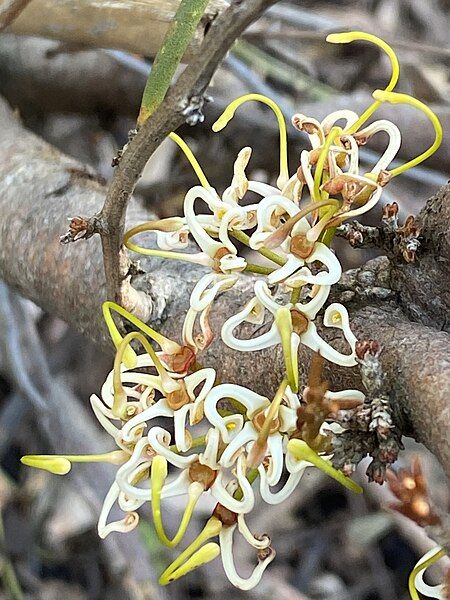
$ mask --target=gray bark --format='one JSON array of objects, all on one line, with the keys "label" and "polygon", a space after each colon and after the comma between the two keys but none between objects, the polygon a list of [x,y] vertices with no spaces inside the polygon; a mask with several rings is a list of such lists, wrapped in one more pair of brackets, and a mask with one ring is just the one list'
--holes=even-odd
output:
[{"label": "gray bark", "polygon": [[[98,238],[62,246],[58,237],[67,230],[67,217],[81,214],[89,217],[102,207],[106,190],[88,170],[74,160],[65,156],[23,128],[5,103],[0,103],[1,146],[0,151],[0,276],[23,295],[64,320],[102,345],[106,345],[108,336],[102,323],[100,305],[105,296],[101,250]],[[450,236],[448,232],[450,192],[448,185],[429,201],[420,215],[424,241],[414,265],[408,265],[383,258],[373,260],[357,270],[347,272],[334,291],[333,300],[344,301],[349,310],[353,329],[360,339],[377,339],[383,347],[381,358],[391,389],[391,402],[403,433],[425,443],[450,473],[450,447],[448,435],[450,385],[450,368],[449,338],[446,317],[449,308],[448,271],[450,256]],[[189,292],[203,270],[178,263],[152,259],[139,261],[145,273],[134,278],[133,284],[152,298],[152,325],[177,338],[188,303]],[[216,340],[201,361],[217,368],[221,380],[238,382],[270,395],[280,381],[282,369],[280,351],[272,349],[255,354],[235,353]],[[214,308],[212,323],[216,334],[225,318],[244,304],[251,291],[251,279],[245,277],[239,285],[219,298]],[[334,389],[361,387],[358,369],[333,368],[327,375]],[[129,211],[131,224],[149,217],[136,208]],[[306,369],[310,353],[301,349],[300,364]],[[319,326],[322,335],[328,334]]]}]

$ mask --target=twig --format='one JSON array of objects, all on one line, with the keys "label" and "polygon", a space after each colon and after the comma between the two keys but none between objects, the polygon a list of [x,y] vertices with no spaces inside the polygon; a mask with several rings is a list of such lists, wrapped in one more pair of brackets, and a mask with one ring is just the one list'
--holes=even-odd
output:
[{"label": "twig", "polygon": [[138,119],[138,125],[142,124],[148,119],[163,100],[169,88],[176,70],[179,65],[209,0],[182,0],[162,45],[158,52],[147,80]]},{"label": "twig", "polygon": [[0,32],[4,29],[14,21],[15,19],[30,2],[30,0],[2,0],[0,6]]},{"label": "twig", "polygon": [[202,111],[205,90],[220,61],[246,26],[259,16],[265,8],[272,4],[277,0],[234,0],[229,7],[213,21],[207,34],[200,53],[186,69],[169,91],[165,99],[128,144],[115,173],[99,218],[106,222],[106,232],[101,234],[108,297],[116,301],[142,318],[149,317],[148,301],[131,288],[127,279],[128,273],[128,261],[122,249],[122,243],[125,215],[128,202],[145,165],[150,157],[165,137],[185,121],[194,124],[203,118]]}]

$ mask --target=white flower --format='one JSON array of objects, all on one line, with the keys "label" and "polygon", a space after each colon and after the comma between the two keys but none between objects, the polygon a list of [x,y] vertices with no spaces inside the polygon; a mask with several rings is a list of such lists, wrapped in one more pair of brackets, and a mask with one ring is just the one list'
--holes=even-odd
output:
[{"label": "white flower", "polygon": [[274,550],[267,546],[261,549],[260,554],[264,553],[251,575],[247,578],[241,577],[237,572],[234,560],[233,551],[233,536],[238,524],[227,526],[223,526],[219,534],[219,540],[222,563],[227,577],[232,584],[239,589],[246,591],[255,587],[259,582],[264,572],[268,566],[274,559],[276,554]]},{"label": "white flower", "polygon": [[[350,329],[348,313],[343,305],[336,303],[331,304],[325,311],[323,322],[325,327],[336,327],[342,330],[343,334],[351,349],[351,354],[342,354],[336,350],[318,335],[316,327],[313,321],[327,299],[331,286],[320,286],[315,296],[306,304],[298,303],[294,305],[290,303],[281,306],[274,300],[266,283],[260,279],[254,285],[255,297],[241,311],[227,320],[222,327],[221,335],[224,342],[233,349],[243,351],[252,351],[264,349],[281,343],[282,338],[276,318],[281,309],[288,309],[291,314],[291,334],[292,353],[296,354],[299,344],[303,344],[320,354],[329,361],[342,366],[352,366],[356,365],[355,354],[355,347],[357,339]],[[275,319],[269,331],[258,336],[247,339],[236,338],[233,332],[243,322],[263,323],[263,308],[267,309],[274,315]]]},{"label": "white flower", "polygon": [[[241,386],[230,384],[222,384],[213,388],[209,393],[205,401],[205,415],[209,422],[218,429],[227,445],[218,463],[225,468],[229,468],[244,454],[252,449],[253,444],[257,439],[266,417],[270,402],[267,398]],[[295,430],[296,420],[296,409],[299,405],[295,395],[287,388],[283,397],[288,404],[279,406],[278,416],[274,419],[267,441],[267,456],[269,460],[268,469],[261,472],[261,476],[270,485],[276,485],[280,480],[284,467],[283,452],[284,438]],[[217,403],[221,400],[230,398],[237,401],[246,408],[246,421],[241,431],[231,439],[225,425],[224,419],[217,410]]]}]

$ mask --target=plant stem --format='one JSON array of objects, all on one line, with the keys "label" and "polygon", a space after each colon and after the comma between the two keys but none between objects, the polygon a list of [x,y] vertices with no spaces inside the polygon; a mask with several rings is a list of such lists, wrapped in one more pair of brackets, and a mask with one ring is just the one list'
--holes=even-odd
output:
[{"label": "plant stem", "polygon": [[248,262],[244,270],[245,271],[250,272],[258,274],[267,275],[271,274],[275,269],[254,264]]},{"label": "plant stem", "polygon": [[145,87],[138,119],[138,125],[142,124],[148,119],[163,100],[170,85],[176,70],[179,65],[207,5],[208,0],[182,0],[175,15],[174,19],[156,56]]},{"label": "plant stem", "polygon": [[[286,260],[274,252],[263,247],[257,250],[261,255],[275,263],[282,266],[286,263]],[[245,245],[250,247],[249,236],[243,232],[239,230],[234,229],[229,232],[230,235]]]}]

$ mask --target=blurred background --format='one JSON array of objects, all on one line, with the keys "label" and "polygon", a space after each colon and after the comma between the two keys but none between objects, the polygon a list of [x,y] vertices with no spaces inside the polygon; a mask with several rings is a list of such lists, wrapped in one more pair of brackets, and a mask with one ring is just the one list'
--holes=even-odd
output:
[{"label": "blurred background", "polygon": [[[145,509],[138,529],[127,535],[113,534],[103,542],[96,535],[96,519],[115,470],[106,467],[78,465],[66,479],[22,467],[19,456],[71,448],[75,453],[111,450],[111,441],[100,431],[89,411],[89,395],[97,393],[113,362],[108,354],[0,283],[0,544],[1,597],[15,599],[208,599],[219,594],[233,598],[293,600],[399,600],[408,598],[407,577],[418,558],[433,545],[416,525],[384,509],[392,498],[387,488],[365,483],[365,494],[358,498],[317,472],[307,472],[298,491],[285,503],[275,507],[257,506],[253,514],[258,530],[269,532],[278,555],[257,589],[244,593],[229,587],[219,560],[165,589],[158,588],[156,578],[171,559],[171,551],[161,548]],[[278,130],[273,114],[252,103],[240,109],[224,131],[214,135],[210,126],[232,99],[248,91],[265,94],[277,101],[288,119],[295,111],[320,119],[333,110],[345,107],[360,112],[370,104],[371,90],[384,87],[390,76],[390,63],[383,53],[365,42],[339,46],[325,43],[326,33],[352,29],[376,33],[395,48],[402,66],[398,89],[431,104],[448,132],[450,125],[450,97],[448,32],[450,3],[446,0],[418,0],[304,1],[278,3],[244,33],[214,76],[203,124],[179,130],[196,154],[210,181],[220,192],[229,184],[234,158],[243,145],[254,147],[248,176],[272,183],[277,176]],[[32,0],[18,20],[0,35],[0,92],[19,113],[26,126],[66,153],[95,168],[107,181],[112,175],[111,161],[134,126],[151,60],[177,4],[159,0],[150,26],[151,34],[144,35],[147,24],[130,15],[135,27],[110,31],[110,8],[120,4],[131,11],[151,2],[133,0],[114,2]],[[164,142],[148,164],[134,198],[161,217],[180,213],[184,192],[197,181],[177,147],[169,140]],[[383,196],[385,202],[398,201],[402,218],[418,212],[427,198],[446,182],[450,159],[448,133],[440,151],[432,160],[396,179]],[[380,115],[395,120],[403,134],[401,158],[407,160],[423,151],[432,139],[431,127],[414,110],[389,106],[381,109]],[[425,449],[408,439],[399,464],[406,467],[412,454],[420,454],[435,503],[443,509],[448,505],[448,486],[437,462]],[[374,255],[367,250],[353,251],[342,245],[345,266],[351,269]],[[294,168],[307,139],[290,127],[290,154]],[[243,573],[250,571],[251,556],[238,548],[238,563]],[[360,153],[368,166],[374,162],[377,145]],[[169,508],[177,522],[183,506],[172,499]],[[382,212],[379,206],[366,222],[377,223]],[[197,531],[201,528],[206,511],[198,516]],[[364,482],[364,463],[356,477]]]}]

